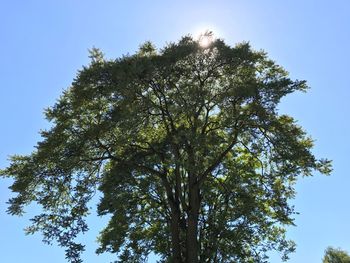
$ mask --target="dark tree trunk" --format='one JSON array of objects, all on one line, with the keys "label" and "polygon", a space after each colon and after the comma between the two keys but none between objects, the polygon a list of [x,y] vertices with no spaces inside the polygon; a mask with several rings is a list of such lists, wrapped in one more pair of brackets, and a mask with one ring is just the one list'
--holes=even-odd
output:
[{"label": "dark tree trunk", "polygon": [[172,245],[172,262],[175,263],[183,263],[181,252],[180,232],[180,212],[177,210],[179,209],[174,208],[172,212],[171,225],[171,233],[172,241],[171,239]]},{"label": "dark tree trunk", "polygon": [[200,202],[199,188],[197,183],[193,180],[189,180],[193,182],[190,183],[189,196],[189,206],[187,222],[186,248],[186,263],[199,263],[198,256],[199,252],[198,239],[198,222]]},{"label": "dark tree trunk", "polygon": [[172,249],[171,253],[172,253],[171,259],[173,263],[183,263],[180,234],[180,215],[181,217],[180,211],[178,193],[175,194],[175,199],[174,197],[172,189],[165,175],[162,175],[161,177],[163,184],[165,188],[169,206],[170,206],[171,210],[170,226],[171,236],[171,243]]}]

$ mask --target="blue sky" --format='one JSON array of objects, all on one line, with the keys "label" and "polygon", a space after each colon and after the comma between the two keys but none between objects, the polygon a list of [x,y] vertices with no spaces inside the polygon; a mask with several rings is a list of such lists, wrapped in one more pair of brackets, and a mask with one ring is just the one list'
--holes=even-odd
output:
[{"label": "blue sky", "polygon": [[[350,2],[345,0],[319,1],[286,0],[226,1],[97,1],[81,0],[39,1],[1,0],[0,5],[0,110],[0,168],[6,167],[9,154],[29,154],[39,139],[38,131],[48,126],[42,115],[43,109],[53,104],[65,88],[69,86],[79,69],[88,62],[88,48],[95,46],[101,48],[108,58],[115,58],[127,53],[133,53],[142,41],[151,40],[159,47],[170,41],[176,41],[183,35],[209,29],[232,45],[242,41],[249,41],[255,49],[265,49],[270,57],[286,68],[294,78],[307,80],[312,89],[307,94],[293,94],[281,102],[280,111],[295,117],[316,141],[314,152],[318,156],[333,159],[334,171],[330,177],[318,175],[308,178],[301,178],[296,186],[298,194],[293,203],[300,215],[296,216],[297,227],[289,229],[288,235],[297,242],[297,252],[291,256],[290,263],[311,262],[320,262],[325,248],[330,245],[350,250],[350,215],[349,202],[350,198],[348,169],[350,144],[348,138],[350,129],[349,118],[350,112],[348,104],[350,97],[349,85],[350,37]],[[10,180],[0,180],[0,231],[1,263],[26,262],[46,263],[49,259],[51,263],[65,262],[63,250],[54,246],[49,246],[42,244],[40,235],[25,236],[22,230],[28,224],[28,220],[39,208],[32,206],[27,209],[28,213],[22,218],[12,217],[6,214],[6,201],[11,195],[9,190]],[[83,255],[86,263],[108,262],[113,258],[107,255],[95,256],[95,236],[106,220],[90,217],[92,231],[81,239],[87,243],[87,252]],[[273,254],[270,262],[275,263],[282,262]]]}]

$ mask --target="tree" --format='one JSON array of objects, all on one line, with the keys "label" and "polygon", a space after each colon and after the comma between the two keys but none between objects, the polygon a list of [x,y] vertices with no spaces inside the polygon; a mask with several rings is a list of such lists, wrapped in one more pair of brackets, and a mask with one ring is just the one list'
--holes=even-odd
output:
[{"label": "tree", "polygon": [[350,263],[350,255],[345,251],[340,249],[336,249],[331,247],[329,247],[325,250],[325,254],[322,262],[325,263]]},{"label": "tree", "polygon": [[56,241],[66,249],[66,257],[71,262],[81,262],[79,256],[85,247],[73,240],[89,229],[84,219],[89,213],[88,203],[97,190],[102,194],[97,209],[99,215],[111,215],[110,222],[100,233],[98,253],[109,251],[118,255],[118,262],[144,262],[151,251],[161,256],[160,262],[192,263],[199,262],[267,262],[266,252],[270,250],[280,251],[284,260],[294,248],[294,243],[285,238],[285,227],[293,224],[294,209],[288,202],[295,194],[293,186],[298,176],[310,176],[314,170],[328,175],[331,169],[329,160],[316,158],[311,151],[313,142],[291,117],[277,114],[277,106],[282,97],[295,91],[306,91],[306,81],[291,80],[285,70],[270,60],[264,52],[252,50],[247,42],[231,47],[208,33],[204,36],[212,40],[204,46],[190,36],[185,36],[177,43],[171,43],[159,52],[148,42],[141,46],[139,52],[114,60],[106,60],[97,48],[91,51],[91,63],[80,71],[70,87],[63,94],[54,106],[46,110],[46,118],[53,124],[50,129],[41,133],[42,139],[32,154],[25,156],[12,156],[11,165],[0,173],[14,179],[11,189],[18,195],[9,201],[9,214],[21,215],[25,206],[33,201],[41,206],[43,212],[33,218],[27,233],[41,232],[46,243]]}]

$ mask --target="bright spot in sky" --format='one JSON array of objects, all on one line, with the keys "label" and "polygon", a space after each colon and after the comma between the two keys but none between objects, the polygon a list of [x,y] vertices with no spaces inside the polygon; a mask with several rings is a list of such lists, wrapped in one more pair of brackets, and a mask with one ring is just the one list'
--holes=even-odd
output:
[{"label": "bright spot in sky", "polygon": [[195,32],[193,35],[195,40],[197,40],[202,48],[208,48],[210,45],[214,40],[215,39],[214,34],[217,35],[217,30],[209,29],[207,28],[213,28],[211,27],[203,27],[199,28],[196,28],[198,29],[193,32]]},{"label": "bright spot in sky", "polygon": [[213,40],[213,36],[208,34],[203,34],[201,35],[200,35],[199,39],[199,43],[201,47],[205,48],[209,47],[209,46]]}]

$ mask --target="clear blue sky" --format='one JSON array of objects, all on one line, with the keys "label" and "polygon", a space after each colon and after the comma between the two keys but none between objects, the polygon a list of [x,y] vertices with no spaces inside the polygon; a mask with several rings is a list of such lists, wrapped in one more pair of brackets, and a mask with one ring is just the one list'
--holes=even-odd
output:
[{"label": "clear blue sky", "polygon": [[[346,0],[320,1],[289,0],[251,1],[166,1],[106,1],[72,0],[48,1],[1,0],[0,5],[0,168],[6,167],[8,155],[30,153],[39,138],[38,131],[48,126],[42,114],[44,108],[53,104],[64,89],[69,86],[77,71],[83,65],[88,63],[88,48],[95,46],[101,48],[109,59],[128,53],[133,53],[141,42],[151,40],[159,47],[170,41],[175,41],[185,34],[208,28],[231,44],[248,40],[255,49],[265,49],[270,57],[286,68],[293,78],[306,79],[312,88],[307,94],[294,94],[283,101],[280,107],[281,112],[294,116],[316,141],[315,154],[320,157],[326,157],[334,160],[334,173],[329,177],[317,175],[299,180],[297,187],[298,194],[293,202],[300,213],[296,218],[297,227],[290,229],[288,235],[297,242],[297,252],[291,256],[291,263],[320,262],[325,248],[330,245],[350,250],[350,179],[348,175],[349,154],[350,112],[348,103],[350,98],[349,64],[350,58],[350,2]],[[0,246],[1,262],[12,263],[30,262],[41,263],[52,263],[65,262],[63,250],[54,246],[49,246],[42,244],[40,235],[25,236],[22,230],[28,223],[29,216],[35,214],[36,207],[29,207],[27,215],[22,218],[12,217],[6,214],[6,200],[12,195],[7,188],[10,184],[10,180],[0,180]],[[110,256],[94,256],[96,232],[103,227],[103,221],[91,217],[92,232],[82,238],[87,244],[87,252],[83,255],[87,263],[109,262]],[[281,262],[277,257],[272,256],[271,263]]]}]

